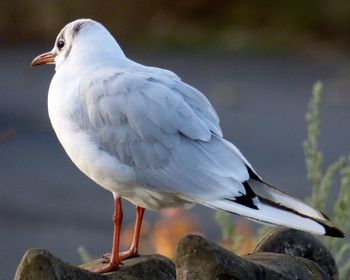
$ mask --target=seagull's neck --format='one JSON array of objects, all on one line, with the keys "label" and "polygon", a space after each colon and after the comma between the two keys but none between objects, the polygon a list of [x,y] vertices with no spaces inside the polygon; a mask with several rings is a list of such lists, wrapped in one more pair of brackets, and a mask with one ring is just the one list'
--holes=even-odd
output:
[{"label": "seagull's neck", "polygon": [[101,50],[97,53],[98,52],[90,52],[92,53],[85,52],[77,53],[70,56],[68,60],[60,66],[56,67],[56,71],[60,71],[64,69],[72,73],[73,72],[78,76],[86,71],[90,71],[90,69],[95,69],[108,67],[115,68],[125,68],[131,66],[133,63],[133,61],[129,60],[122,52],[121,50],[112,52],[108,50]]}]

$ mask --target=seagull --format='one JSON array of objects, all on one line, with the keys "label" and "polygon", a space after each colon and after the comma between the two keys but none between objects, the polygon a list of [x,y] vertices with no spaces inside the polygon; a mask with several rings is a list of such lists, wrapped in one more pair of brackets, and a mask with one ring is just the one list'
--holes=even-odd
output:
[{"label": "seagull", "polygon": [[[236,146],[225,139],[219,124],[219,117],[209,101],[201,92],[183,81],[174,73],[168,70],[143,65],[127,58],[115,39],[103,25],[90,19],[79,19],[68,24],[59,32],[52,50],[36,57],[32,62],[32,66],[55,64],[55,74],[52,79],[48,94],[48,110],[51,123],[58,138],[70,158],[81,171],[103,188],[113,193],[114,199],[114,229],[112,251],[108,258],[108,263],[94,270],[97,274],[117,270],[125,259],[137,256],[142,221],[145,209],[153,210],[197,204],[239,215],[251,220],[272,225],[280,225],[316,234],[337,237],[344,237],[342,231],[333,225],[327,216],[296,198],[278,189],[261,178]],[[123,216],[121,198],[126,199],[136,206],[136,220],[130,249],[125,252],[119,252],[119,239]]]}]

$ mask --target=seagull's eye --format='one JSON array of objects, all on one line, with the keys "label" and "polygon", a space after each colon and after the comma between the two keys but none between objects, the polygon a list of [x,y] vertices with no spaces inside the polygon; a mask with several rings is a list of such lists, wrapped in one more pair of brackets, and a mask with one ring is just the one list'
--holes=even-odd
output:
[{"label": "seagull's eye", "polygon": [[65,45],[65,44],[64,40],[60,39],[57,43],[57,45],[58,49],[62,49]]}]

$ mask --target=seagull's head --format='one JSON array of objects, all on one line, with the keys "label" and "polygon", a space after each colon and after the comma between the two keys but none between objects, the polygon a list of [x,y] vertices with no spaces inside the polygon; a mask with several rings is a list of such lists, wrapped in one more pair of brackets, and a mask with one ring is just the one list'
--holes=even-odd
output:
[{"label": "seagull's head", "polygon": [[104,26],[97,22],[90,19],[79,19],[66,25],[59,33],[56,39],[55,44],[52,50],[38,56],[32,61],[31,66],[37,66],[47,64],[56,64],[56,71],[61,65],[68,64],[72,62],[77,66],[82,66],[95,65],[101,63],[125,59],[125,55],[113,37]]}]

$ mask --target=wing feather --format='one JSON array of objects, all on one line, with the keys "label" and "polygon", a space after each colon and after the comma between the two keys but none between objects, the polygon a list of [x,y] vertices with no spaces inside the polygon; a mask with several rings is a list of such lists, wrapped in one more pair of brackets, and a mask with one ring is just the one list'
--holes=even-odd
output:
[{"label": "wing feather", "polygon": [[101,149],[117,157],[120,162],[134,168],[138,184],[156,191],[176,193],[194,200],[199,199],[209,199],[228,198],[245,195],[246,191],[242,184],[249,176],[243,157],[236,148],[232,148],[222,137],[218,116],[208,100],[198,91],[174,76],[168,75],[161,76],[157,73],[130,72],[118,73],[112,71],[107,76],[105,71],[100,77],[81,82],[80,102],[87,117],[88,121],[85,125],[85,129],[93,131]]}]

